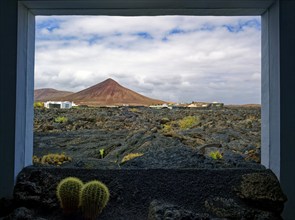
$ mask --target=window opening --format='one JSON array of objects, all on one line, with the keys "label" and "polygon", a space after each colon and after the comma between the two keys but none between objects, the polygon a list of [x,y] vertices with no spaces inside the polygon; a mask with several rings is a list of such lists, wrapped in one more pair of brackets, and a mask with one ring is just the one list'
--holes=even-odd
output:
[{"label": "window opening", "polygon": [[170,168],[259,166],[261,142],[260,90],[261,64],[261,28],[260,17],[166,16],[140,17],[94,16],[37,16],[36,29],[35,88],[34,151],[34,162],[62,166],[73,166],[91,168],[125,168]]}]

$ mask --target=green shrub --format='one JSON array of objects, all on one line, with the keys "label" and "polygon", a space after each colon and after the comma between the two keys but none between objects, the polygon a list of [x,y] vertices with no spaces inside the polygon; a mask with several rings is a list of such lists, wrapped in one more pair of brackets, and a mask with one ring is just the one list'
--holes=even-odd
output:
[{"label": "green shrub", "polygon": [[135,113],[140,113],[140,110],[137,108],[130,108],[129,111]]},{"label": "green shrub", "polygon": [[87,183],[83,186],[80,195],[80,206],[85,218],[88,219],[94,220],[100,214],[107,204],[109,200],[110,195],[109,190],[106,185],[99,181],[95,180]]},{"label": "green shrub", "polygon": [[223,158],[222,154],[218,151],[211,151],[213,152],[209,152],[211,153],[209,154],[211,158],[215,160],[222,159]]},{"label": "green shrub", "polygon": [[162,130],[164,133],[168,133],[172,131],[172,125],[170,124],[164,124]]},{"label": "green shrub", "polygon": [[55,117],[54,122],[59,123],[65,123],[69,120],[68,119],[67,117],[62,117],[60,116],[56,118]]},{"label": "green shrub", "polygon": [[170,119],[166,117],[165,117],[161,119],[160,122],[162,124],[166,124],[170,122]]},{"label": "green shrub", "polygon": [[57,192],[57,197],[60,203],[61,208],[63,209],[65,213],[70,213],[75,212],[78,210],[80,203],[80,196],[83,185],[83,182],[79,179],[75,177],[69,177],[64,179],[58,184],[56,194]]},{"label": "green shrub", "polygon": [[105,155],[105,150],[103,148],[99,150],[100,154],[100,158],[103,159]]},{"label": "green shrub", "polygon": [[60,154],[56,153],[53,154],[51,153],[48,154],[41,157],[40,158],[34,155],[33,158],[33,163],[36,164],[40,163],[43,164],[54,165],[59,166],[65,163],[73,161],[72,160],[72,158],[68,156],[63,153]]},{"label": "green shrub", "polygon": [[44,103],[42,102],[34,102],[34,108],[44,108]]},{"label": "green shrub", "polygon": [[126,155],[125,155],[122,160],[121,163],[123,163],[132,159],[143,156],[145,154],[141,153],[131,153]]},{"label": "green shrub", "polygon": [[185,117],[182,119],[178,121],[178,126],[179,124],[180,129],[185,130],[183,129],[188,129],[195,125],[199,123],[199,121],[198,117],[192,116],[188,116],[186,117]]}]

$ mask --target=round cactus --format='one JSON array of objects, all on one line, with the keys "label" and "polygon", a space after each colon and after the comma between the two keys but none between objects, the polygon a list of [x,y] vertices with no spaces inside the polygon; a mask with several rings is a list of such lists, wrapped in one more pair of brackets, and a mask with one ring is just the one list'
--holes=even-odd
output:
[{"label": "round cactus", "polygon": [[80,202],[80,194],[83,186],[83,182],[79,179],[75,177],[69,177],[64,179],[58,184],[57,189],[57,195],[58,199],[60,202],[60,204],[66,214],[67,213],[75,212],[78,210]]},{"label": "round cactus", "polygon": [[107,204],[109,200],[110,195],[109,190],[106,185],[99,181],[95,180],[87,183],[83,186],[81,191],[80,198],[80,203],[81,209],[86,219],[94,219],[100,214]]}]

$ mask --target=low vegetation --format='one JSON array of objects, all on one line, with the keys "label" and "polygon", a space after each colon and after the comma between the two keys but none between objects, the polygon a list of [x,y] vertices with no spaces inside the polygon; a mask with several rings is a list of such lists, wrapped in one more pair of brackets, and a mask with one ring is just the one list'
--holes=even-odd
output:
[{"label": "low vegetation", "polygon": [[140,157],[144,155],[143,153],[131,153],[126,155],[125,155],[122,160],[121,163],[123,163],[127,161],[131,160],[135,158]]},{"label": "low vegetation", "polygon": [[199,121],[198,117],[194,116],[188,116],[186,117],[185,117],[182,119],[178,121],[178,124],[180,128],[181,129],[183,130],[188,129],[199,123]]},{"label": "low vegetation", "polygon": [[183,118],[175,121],[171,121],[167,118],[168,119],[164,118],[161,121],[163,125],[162,126],[162,130],[164,134],[170,134],[176,130],[178,129],[181,130],[186,130],[191,128],[194,126],[198,125],[200,120],[199,121],[199,117],[195,116],[187,116]]},{"label": "low vegetation", "polygon": [[100,158],[103,159],[105,156],[105,150],[103,148],[99,150],[100,154]]},{"label": "low vegetation", "polygon": [[67,117],[60,116],[56,118],[55,117],[54,122],[59,123],[65,123],[69,120],[68,119]]},{"label": "low vegetation", "polygon": [[34,108],[44,108],[44,103],[42,102],[34,102]]},{"label": "low vegetation", "polygon": [[170,133],[173,129],[171,124],[164,124],[162,130],[164,133]]},{"label": "low vegetation", "polygon": [[67,156],[63,153],[59,154],[48,154],[41,157],[33,156],[33,163],[36,164],[43,164],[54,165],[59,166],[65,163],[73,161],[72,160],[72,158],[68,156]]},{"label": "low vegetation", "polygon": [[211,153],[209,154],[211,158],[215,160],[219,160],[223,158],[222,154],[218,151],[211,151],[213,152],[209,152]]},{"label": "low vegetation", "polygon": [[135,113],[140,113],[141,111],[137,108],[130,108],[129,111]]}]

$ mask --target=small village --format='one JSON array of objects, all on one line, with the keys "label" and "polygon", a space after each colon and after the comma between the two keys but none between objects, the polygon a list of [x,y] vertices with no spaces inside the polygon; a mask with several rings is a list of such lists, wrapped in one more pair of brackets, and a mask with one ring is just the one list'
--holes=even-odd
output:
[{"label": "small village", "polygon": [[[206,103],[208,102],[193,102],[188,104],[186,103],[168,103],[153,105],[146,106],[142,105],[138,105],[136,106],[127,104],[117,105],[105,105],[95,106],[98,107],[107,107],[111,108],[124,107],[148,107],[154,109],[162,109],[169,108],[167,109],[180,108],[220,108],[224,107],[224,103],[218,102]],[[41,104],[43,106],[48,109],[55,108],[64,109],[68,109],[81,106],[82,107],[89,107],[86,105],[78,105],[73,102],[67,101],[47,101]]]}]

